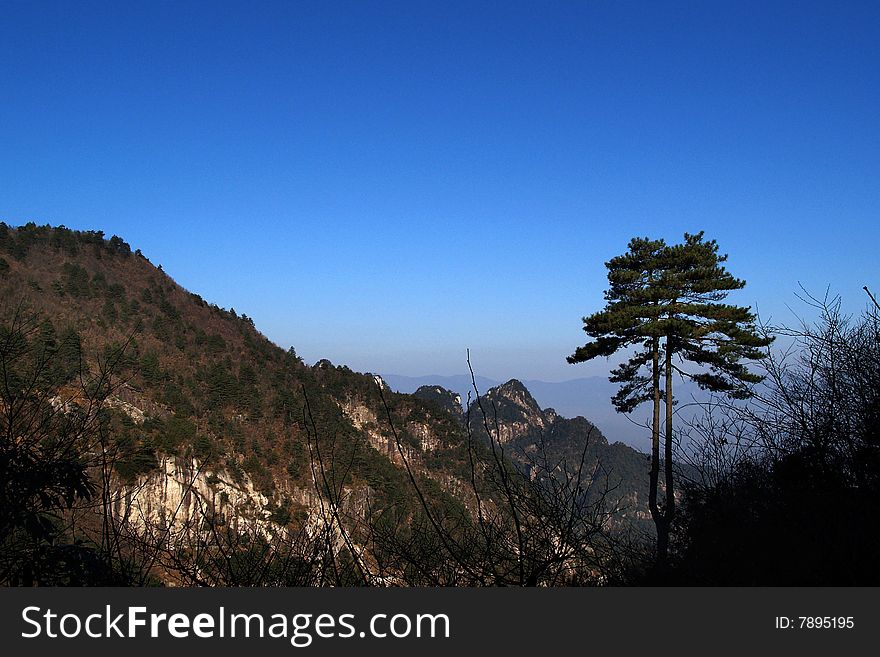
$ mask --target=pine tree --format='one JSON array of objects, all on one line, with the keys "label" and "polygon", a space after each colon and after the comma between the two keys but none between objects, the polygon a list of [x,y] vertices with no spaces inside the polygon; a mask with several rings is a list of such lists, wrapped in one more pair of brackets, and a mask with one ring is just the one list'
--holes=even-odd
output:
[{"label": "pine tree", "polygon": [[[618,412],[630,412],[645,401],[652,401],[652,446],[649,491],[649,506],[657,531],[657,567],[662,571],[668,558],[670,528],[675,514],[675,490],[673,464],[673,381],[676,373],[697,383],[701,388],[739,398],[749,397],[751,385],[760,382],[762,377],[750,371],[741,361],[762,359],[772,339],[758,334],[750,308],[722,303],[730,291],[744,287],[745,282],[732,276],[723,265],[728,256],[719,254],[716,240],[705,241],[702,232],[693,235],[685,233],[683,244],[669,246],[662,240],[635,238],[629,242],[628,252],[607,262],[609,287],[605,294],[606,308],[583,319],[585,332],[593,339],[566,359],[571,363],[581,363],[599,356],[609,357],[620,350],[635,347],[628,360],[612,370],[610,380],[621,385],[612,401]],[[661,408],[665,400],[664,468],[665,492],[662,508],[659,501]]]}]

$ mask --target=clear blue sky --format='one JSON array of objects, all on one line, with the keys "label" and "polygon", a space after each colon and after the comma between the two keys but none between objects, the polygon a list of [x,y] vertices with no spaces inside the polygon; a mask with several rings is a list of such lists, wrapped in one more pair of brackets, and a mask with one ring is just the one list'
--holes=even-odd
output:
[{"label": "clear blue sky", "polygon": [[880,289],[880,3],[598,2],[193,3],[45,2],[0,0],[0,219],[13,225],[33,221],[120,234],[187,287],[213,302],[251,315],[266,336],[312,361],[324,356],[357,369],[413,375],[462,373],[467,346],[480,373],[495,378],[569,379],[593,371],[563,360],[583,339],[579,317],[602,306],[606,261],[638,234],[677,240],[684,231],[704,230],[730,254],[730,269],[750,284],[732,300],[757,306],[763,315],[786,320],[799,282],[819,293],[829,284],[854,310],[863,307],[862,284]]}]

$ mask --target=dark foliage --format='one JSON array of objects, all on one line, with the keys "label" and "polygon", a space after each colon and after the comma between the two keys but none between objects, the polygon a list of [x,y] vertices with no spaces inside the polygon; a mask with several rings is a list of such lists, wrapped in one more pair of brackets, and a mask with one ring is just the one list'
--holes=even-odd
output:
[{"label": "dark foliage", "polygon": [[737,585],[876,585],[880,580],[875,558],[880,551],[880,317],[875,307],[854,321],[841,315],[839,301],[815,301],[822,314],[817,325],[779,331],[795,341],[787,356],[772,359],[767,365],[767,384],[750,406],[727,409],[726,420],[712,424],[710,447],[700,460],[704,478],[689,485],[680,525],[681,539],[671,580],[675,583]]}]

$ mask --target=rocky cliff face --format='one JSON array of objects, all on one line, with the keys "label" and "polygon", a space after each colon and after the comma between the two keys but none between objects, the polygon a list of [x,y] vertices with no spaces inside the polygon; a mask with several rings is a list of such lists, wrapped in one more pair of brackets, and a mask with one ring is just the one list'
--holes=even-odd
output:
[{"label": "rocky cliff face", "polygon": [[140,477],[132,484],[122,485],[116,498],[116,517],[142,530],[152,527],[164,528],[177,531],[187,527],[200,527],[205,520],[243,530],[257,530],[268,537],[271,524],[268,498],[254,487],[253,483],[247,475],[241,483],[234,482],[231,474],[224,471],[212,471],[197,460],[187,461],[163,455],[156,470]]}]

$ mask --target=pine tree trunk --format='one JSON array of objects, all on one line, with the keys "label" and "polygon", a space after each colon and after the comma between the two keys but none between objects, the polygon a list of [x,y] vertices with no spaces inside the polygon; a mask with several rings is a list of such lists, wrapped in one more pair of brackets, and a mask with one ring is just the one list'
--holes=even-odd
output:
[{"label": "pine tree trunk", "polygon": [[672,357],[671,336],[667,336],[666,345],[666,424],[665,447],[665,481],[666,485],[665,506],[665,520],[667,535],[667,546],[668,544],[668,534],[674,518],[675,510],[673,459],[673,380]]},{"label": "pine tree trunk", "polygon": [[658,571],[662,571],[665,567],[668,550],[668,529],[664,514],[660,511],[658,503],[658,496],[660,461],[660,409],[661,405],[660,374],[659,338],[655,337],[652,342],[653,410],[652,433],[652,448],[650,478],[649,505],[651,513],[657,532],[657,552],[656,565]]}]

